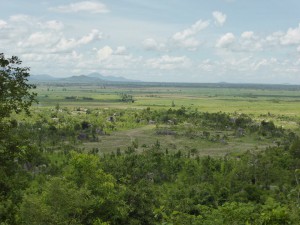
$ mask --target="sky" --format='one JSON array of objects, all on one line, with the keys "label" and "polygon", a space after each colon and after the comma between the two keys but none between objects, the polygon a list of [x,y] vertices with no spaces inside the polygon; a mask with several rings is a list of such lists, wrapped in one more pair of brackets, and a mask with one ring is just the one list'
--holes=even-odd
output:
[{"label": "sky", "polygon": [[129,79],[160,82],[192,82],[205,83],[209,82],[295,84],[300,84],[300,0],[186,0],[90,0],[0,0],[0,53],[4,53],[6,57],[17,56],[23,61],[22,65],[30,67],[32,74],[48,74],[55,77],[63,77],[98,72],[103,75],[122,76]]}]

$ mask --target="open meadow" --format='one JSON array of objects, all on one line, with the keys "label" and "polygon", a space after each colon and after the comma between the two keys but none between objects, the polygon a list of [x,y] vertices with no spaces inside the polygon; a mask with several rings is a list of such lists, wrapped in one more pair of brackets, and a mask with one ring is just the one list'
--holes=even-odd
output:
[{"label": "open meadow", "polygon": [[[219,112],[219,111],[232,113],[236,112],[250,114],[256,116],[267,114],[280,115],[290,117],[297,116],[300,108],[300,86],[284,85],[220,85],[216,84],[204,85],[199,84],[198,88],[195,84],[178,86],[178,84],[159,84],[135,83],[137,84],[110,85],[80,85],[60,84],[38,85],[37,91],[38,95],[39,105],[43,107],[53,107],[58,103],[62,106],[66,107],[113,108],[130,108],[141,109],[149,107],[156,109],[175,107],[191,107],[206,112]],[[133,105],[127,102],[122,102],[120,95],[123,93],[132,95],[135,101]]]},{"label": "open meadow", "polygon": [[[103,84],[63,84],[54,83],[50,84],[39,84],[36,90],[39,103],[33,107],[35,117],[42,114],[51,119],[55,127],[63,127],[67,119],[78,126],[84,121],[94,127],[85,130],[79,129],[72,133],[77,142],[76,146],[88,151],[95,149],[101,153],[109,153],[117,150],[124,151],[135,142],[137,150],[141,152],[158,141],[164,149],[172,152],[181,151],[188,155],[192,151],[200,155],[220,156],[230,153],[237,153],[249,150],[261,150],[269,146],[274,146],[279,141],[280,137],[267,137],[256,133],[243,130],[241,135],[237,134],[239,127],[231,127],[223,128],[198,125],[190,121],[188,114],[192,112],[207,113],[226,113],[231,119],[235,119],[242,115],[246,115],[252,119],[254,123],[259,124],[263,121],[271,121],[278,127],[299,133],[300,109],[300,87],[291,85],[261,85],[215,84],[135,83]],[[159,116],[153,115],[158,113],[164,114],[169,110],[177,111],[183,108],[186,112],[186,118],[176,124],[177,115],[164,119]],[[161,129],[166,130],[166,134],[158,134]],[[203,132],[209,132],[210,137],[204,137]],[[101,132],[95,133],[95,129],[101,130]],[[88,137],[93,133],[94,138]],[[144,115],[146,110],[149,115]]]}]

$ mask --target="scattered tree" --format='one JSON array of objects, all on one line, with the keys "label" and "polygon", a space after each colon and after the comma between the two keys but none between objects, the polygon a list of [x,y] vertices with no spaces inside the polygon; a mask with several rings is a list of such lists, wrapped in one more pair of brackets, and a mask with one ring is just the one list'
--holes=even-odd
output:
[{"label": "scattered tree", "polygon": [[5,58],[4,54],[0,52],[0,121],[4,118],[9,116],[13,112],[19,113],[23,110],[29,114],[29,108],[36,100],[36,93],[30,92],[35,86],[27,83],[29,75],[30,76],[28,67],[19,67],[22,62],[18,57],[14,56],[10,58]]}]

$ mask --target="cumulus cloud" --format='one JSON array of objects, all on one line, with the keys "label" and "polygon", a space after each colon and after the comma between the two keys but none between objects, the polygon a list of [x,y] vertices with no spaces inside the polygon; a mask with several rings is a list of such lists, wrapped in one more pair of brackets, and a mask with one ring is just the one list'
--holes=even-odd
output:
[{"label": "cumulus cloud", "polygon": [[270,64],[270,61],[266,59],[262,59],[257,62],[251,64],[253,70],[256,71],[262,67],[267,66]]},{"label": "cumulus cloud", "polygon": [[226,14],[221,13],[223,12],[218,11],[214,11],[212,14],[215,20],[215,24],[222,26],[223,26],[223,25],[225,22],[227,18]]},{"label": "cumulus cloud", "polygon": [[178,32],[173,35],[173,39],[176,40],[183,40],[188,38],[196,34],[202,30],[208,27],[209,26],[209,22],[208,21],[204,21],[200,20],[198,21],[190,27],[180,32]]},{"label": "cumulus cloud", "polygon": [[114,51],[111,47],[107,45],[102,48],[98,50],[96,49],[95,49],[97,52],[97,56],[98,60],[103,61],[107,60],[111,58],[122,57],[128,56],[127,49],[125,46],[118,46]]},{"label": "cumulus cloud", "polygon": [[[178,32],[170,33],[164,39],[158,31],[158,36],[153,36],[148,32],[151,38],[143,39],[143,49],[138,49],[137,43],[129,43],[133,40],[122,40],[118,34],[110,31],[111,39],[106,42],[104,34],[95,28],[85,32],[88,27],[93,28],[91,23],[82,31],[70,25],[68,19],[65,23],[55,20],[47,20],[25,15],[13,15],[7,19],[0,20],[0,48],[7,54],[20,56],[24,63],[32,68],[32,73],[52,73],[62,75],[89,73],[85,71],[106,71],[105,74],[119,74],[123,75],[136,74],[136,80],[141,73],[148,75],[149,80],[154,79],[150,75],[155,75],[163,77],[167,80],[177,76],[178,80],[191,81],[192,77],[197,77],[198,81],[203,81],[199,74],[203,74],[203,78],[213,81],[223,81],[222,75],[232,78],[232,74],[236,74],[236,81],[253,81],[260,81],[259,74],[272,74],[272,76],[284,74],[293,76],[299,82],[296,71],[300,71],[300,36],[300,26],[295,26],[263,36],[261,30],[247,30],[237,35],[232,33],[224,33],[214,40],[210,33],[205,34],[205,29],[211,25],[209,21],[200,20],[186,27]],[[136,51],[132,53],[125,47],[125,43],[133,47]],[[197,54],[187,51],[187,50],[201,49]],[[286,55],[294,56],[286,61],[282,60]],[[189,76],[179,78],[179,74],[193,74]],[[162,56],[158,53],[144,50],[164,52]],[[225,21],[219,20],[219,25],[224,25]],[[209,58],[205,60],[201,60],[204,54]],[[202,42],[208,43],[200,49]],[[109,43],[123,43],[115,46]],[[145,36],[141,35],[137,39],[141,40]],[[54,70],[53,68],[54,61],[57,66]],[[273,56],[279,59],[267,58]],[[249,80],[243,78],[247,76]],[[174,26],[169,28],[173,30]]]},{"label": "cumulus cloud", "polygon": [[166,45],[164,43],[160,43],[155,40],[156,39],[150,38],[148,38],[144,40],[143,43],[142,43],[145,50],[149,50],[160,51],[166,50]]},{"label": "cumulus cloud", "polygon": [[51,21],[48,21],[44,23],[40,23],[42,28],[47,29],[56,30],[54,31],[62,30],[64,28],[64,24],[62,22],[54,20],[49,20]]},{"label": "cumulus cloud", "polygon": [[187,48],[189,50],[193,51],[197,49],[197,48],[200,44],[200,43],[196,38],[192,37],[190,38],[189,38],[182,40],[179,42],[177,43],[182,47]]},{"label": "cumulus cloud", "polygon": [[3,20],[0,20],[0,29],[5,28],[7,26],[7,22]]},{"label": "cumulus cloud", "polygon": [[238,48],[237,50],[249,52],[260,51],[263,49],[263,43],[264,45],[262,38],[261,40],[258,36],[257,37],[253,31],[246,31],[241,34],[241,37],[238,43]]},{"label": "cumulus cloud", "polygon": [[97,40],[101,40],[103,36],[102,33],[98,30],[97,29],[93,29],[88,35],[84,36],[80,39],[79,38],[78,43],[79,45],[83,44],[87,44],[93,41]]},{"label": "cumulus cloud", "polygon": [[[126,46],[117,46],[115,49],[107,45],[101,48],[96,48],[97,41],[105,39],[103,33],[96,29],[92,29],[89,33],[83,33],[79,30],[72,31],[68,25],[68,30],[61,21],[53,20],[47,20],[25,15],[12,15],[7,21],[1,20],[0,37],[0,49],[8,55],[18,55],[23,61],[24,65],[30,66],[32,74],[39,73],[46,73],[53,74],[54,76],[86,73],[86,71],[101,71],[106,70],[108,74],[114,74],[110,71],[124,70],[127,69],[132,71],[136,67],[143,65],[141,57],[135,57],[129,54]],[[53,62],[57,66],[53,70]],[[91,51],[94,47],[96,51]],[[115,72],[117,75],[121,72]]]},{"label": "cumulus cloud", "polygon": [[206,72],[211,72],[215,69],[214,66],[215,68],[214,64],[211,59],[205,59],[207,60],[203,60],[198,66],[200,69]]},{"label": "cumulus cloud", "polygon": [[146,50],[157,50],[158,48],[158,44],[156,40],[152,38],[148,38],[143,41],[143,45]]},{"label": "cumulus cloud", "polygon": [[209,26],[209,21],[205,21],[199,20],[190,27],[182,31],[175,33],[172,37],[172,39],[175,43],[176,44],[181,47],[186,48],[190,50],[194,50],[198,47],[200,43],[195,37],[195,35]]},{"label": "cumulus cloud", "polygon": [[51,8],[50,9],[50,10],[62,13],[75,13],[80,12],[99,13],[108,13],[109,11],[105,4],[99,2],[93,1],[81,1],[83,2],[72,3],[68,5],[62,5],[57,7]]},{"label": "cumulus cloud", "polygon": [[[81,65],[80,69],[84,68],[82,63],[92,62],[95,66],[97,57],[91,55],[90,49],[92,48],[95,42],[103,39],[103,33],[96,29],[93,29],[89,32],[77,36],[78,31],[66,30],[64,25],[61,21],[53,20],[45,20],[30,16],[18,14],[20,15],[11,15],[8,20],[3,22],[1,19],[0,38],[0,45],[3,52],[8,55],[18,55],[23,61],[24,65],[27,65],[31,67],[33,73],[49,73],[47,71],[54,72],[48,68],[53,69],[53,61],[57,66],[55,69],[55,75],[60,74],[68,75],[73,68],[77,69]],[[116,50],[116,54],[124,54],[125,50],[123,47]]]},{"label": "cumulus cloud", "polygon": [[86,45],[92,42],[103,39],[102,38],[102,33],[97,30],[98,29],[93,29],[90,33],[78,39],[72,38],[61,37],[59,41],[55,46],[54,51],[58,52],[63,51],[69,51],[75,48],[79,47],[83,45]]},{"label": "cumulus cloud", "polygon": [[277,46],[282,45],[282,46],[295,45],[299,45],[300,43],[300,24],[295,28],[289,28],[286,32],[280,31],[273,32],[273,33],[267,36],[264,40],[265,44],[273,46]]},{"label": "cumulus cloud", "polygon": [[34,33],[33,33],[26,39],[18,42],[18,46],[21,47],[37,47],[39,46],[48,47],[58,40],[56,36],[51,33],[45,32],[36,32]]},{"label": "cumulus cloud", "polygon": [[221,48],[226,48],[233,44],[235,40],[235,38],[234,34],[230,33],[227,33],[221,37],[220,38],[217,42],[216,45],[216,47]]},{"label": "cumulus cloud", "polygon": [[115,55],[127,55],[127,48],[124,46],[118,46],[114,52]]},{"label": "cumulus cloud", "polygon": [[296,44],[300,44],[300,23],[299,26],[295,28],[289,28],[285,35],[281,38],[281,44],[286,45]]},{"label": "cumulus cloud", "polygon": [[113,50],[110,46],[106,46],[97,51],[97,56],[100,61],[102,61],[107,59],[113,54]]},{"label": "cumulus cloud", "polygon": [[169,39],[164,42],[159,42],[153,38],[149,38],[145,39],[142,43],[145,50],[160,51],[169,51],[175,48],[183,48],[192,51],[196,50],[198,46],[199,46],[201,42],[197,39],[196,35],[207,27],[209,26],[209,21],[205,21],[199,20],[198,21],[188,28],[181,31],[177,32],[170,37]]},{"label": "cumulus cloud", "polygon": [[[235,82],[241,82],[278,83],[282,82],[284,79],[287,83],[285,76],[282,80],[274,79],[274,77],[283,73],[288,74],[296,73],[293,71],[299,71],[300,67],[293,64],[294,61],[280,60],[274,57],[253,57],[234,53],[236,54],[231,54],[226,57],[222,59],[208,59],[201,61],[198,65],[199,73],[210,74],[214,74],[215,82],[217,78],[220,81],[224,80],[224,76],[230,76],[231,80]],[[216,73],[221,75],[219,76],[215,75]]]},{"label": "cumulus cloud", "polygon": [[27,15],[21,14],[16,14],[18,15],[14,15],[10,16],[9,20],[13,22],[28,22],[33,20],[33,18]]},{"label": "cumulus cloud", "polygon": [[242,38],[247,39],[251,39],[255,37],[254,34],[254,32],[252,31],[246,31],[242,33],[241,36]]},{"label": "cumulus cloud", "polygon": [[[129,54],[127,48],[124,46],[119,46],[115,48],[112,47],[108,45],[107,45],[99,49],[95,48],[94,49],[94,55],[92,55],[87,59],[83,61],[84,65],[81,65],[80,68],[84,68],[92,70],[98,70],[107,71],[104,73],[108,74],[112,74],[114,72],[112,71],[117,71],[122,70],[123,74],[124,73],[126,69],[131,71],[138,67],[142,66],[142,58],[140,57],[134,57],[133,55]],[[118,75],[120,75],[120,72],[117,72]]]},{"label": "cumulus cloud", "polygon": [[168,51],[175,48],[183,48],[192,51],[196,50],[198,46],[202,43],[198,40],[196,35],[201,31],[208,27],[209,25],[209,21],[205,21],[199,20],[198,21],[189,27],[172,35],[165,43],[159,42],[156,40],[152,38],[148,38],[143,41],[143,46],[145,50],[164,51]]},{"label": "cumulus cloud", "polygon": [[273,46],[278,45],[282,44],[281,43],[281,38],[284,36],[284,32],[280,31],[276,31],[264,38],[263,42],[267,45]]},{"label": "cumulus cloud", "polygon": [[[54,32],[53,36],[60,36],[61,31],[64,29],[64,24],[60,21],[54,20],[44,21],[32,16],[21,14],[17,14],[15,15],[11,15],[7,21],[5,21],[6,25],[3,27],[2,32],[0,29],[0,37],[6,39],[10,39],[10,42],[13,43],[21,42],[25,43],[29,36],[35,33],[40,32],[45,33]],[[3,30],[6,29],[6,31]]]},{"label": "cumulus cloud", "polygon": [[147,61],[147,65],[151,68],[156,69],[169,70],[187,67],[188,64],[189,66],[190,60],[185,56],[175,56],[177,57],[167,55],[163,55],[162,57],[149,59]]},{"label": "cumulus cloud", "polygon": [[97,30],[93,30],[88,34],[77,39],[75,38],[66,38],[63,33],[57,33],[59,34],[53,33],[50,29],[45,31],[38,31],[31,34],[26,38],[18,41],[18,47],[19,47],[26,51],[45,52],[57,53],[64,52],[71,52],[75,49],[83,45],[86,45],[94,41],[102,39],[102,34]]}]

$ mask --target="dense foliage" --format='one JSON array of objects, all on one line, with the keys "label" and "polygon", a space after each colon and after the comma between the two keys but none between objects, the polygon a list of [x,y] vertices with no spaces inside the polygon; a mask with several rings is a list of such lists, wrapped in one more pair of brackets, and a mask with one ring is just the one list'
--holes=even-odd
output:
[{"label": "dense foliage", "polygon": [[24,110],[29,115],[29,109],[32,103],[35,102],[35,98],[36,94],[31,92],[31,90],[35,85],[27,84],[27,80],[29,68],[25,67],[20,67],[21,62],[17,57],[5,58],[4,54],[0,53],[0,203],[0,221],[14,221],[14,217],[18,206],[17,204],[22,197],[22,191],[27,185],[29,174],[21,168],[21,164],[35,159],[36,148],[30,144],[30,140],[25,136],[29,133],[14,133],[13,128],[17,126],[17,124],[8,120],[12,112],[19,113]]},{"label": "dense foliage", "polygon": [[[2,200],[5,196],[6,201],[1,201],[1,221],[5,224],[205,224],[298,224],[299,219],[300,189],[299,179],[300,157],[299,153],[300,145],[299,139],[295,133],[276,126],[271,122],[262,121],[258,123],[246,115],[239,115],[233,119],[231,115],[224,113],[205,113],[182,109],[152,111],[146,109],[134,114],[126,110],[121,115],[132,118],[132,124],[141,125],[143,119],[161,121],[157,129],[164,127],[174,130],[177,135],[189,135],[193,137],[213,138],[206,133],[199,132],[198,126],[219,130],[226,130],[230,128],[233,133],[242,128],[248,133],[254,132],[264,137],[275,137],[278,143],[267,148],[263,151],[248,151],[244,153],[228,155],[222,157],[198,156],[196,149],[185,152],[163,148],[159,140],[139,152],[139,144],[135,142],[129,143],[127,150],[113,149],[110,154],[100,154],[96,151],[86,151],[76,146],[78,141],[78,131],[91,135],[94,128],[101,124],[104,131],[110,131],[109,124],[114,123],[115,129],[122,129],[122,120],[111,122],[106,120],[94,121],[71,121],[65,115],[61,123],[54,122],[46,117],[35,122],[21,123],[12,120],[10,130],[7,136],[20,146],[30,156],[21,160],[13,156],[17,161],[8,171],[15,171],[13,176],[2,179]],[[57,106],[53,112],[58,118],[61,110]],[[7,137],[4,147],[12,148]],[[192,122],[195,127],[183,126],[188,122]],[[108,111],[103,118],[113,113]],[[4,190],[9,194],[3,196]],[[166,126],[171,120],[173,124]]]},{"label": "dense foliage", "polygon": [[30,91],[35,86],[27,83],[29,75],[29,67],[20,67],[21,62],[18,57],[14,56],[10,58],[5,58],[4,54],[0,52],[0,119],[1,121],[4,117],[8,117],[13,111],[17,112],[24,110],[29,113],[29,108],[34,101],[36,95]]}]

